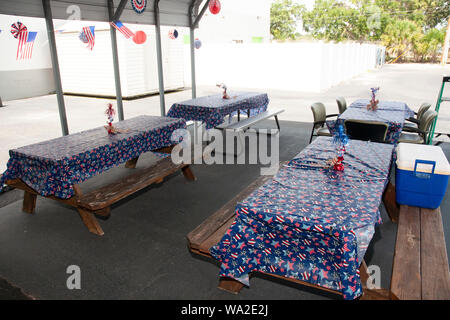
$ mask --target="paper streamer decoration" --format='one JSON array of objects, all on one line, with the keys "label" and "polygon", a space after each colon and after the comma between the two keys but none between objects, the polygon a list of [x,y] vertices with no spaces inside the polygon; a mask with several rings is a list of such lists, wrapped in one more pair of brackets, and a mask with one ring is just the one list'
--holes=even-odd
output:
[{"label": "paper streamer decoration", "polygon": [[145,10],[147,4],[147,0],[131,0],[131,4],[134,11],[139,14],[142,14]]},{"label": "paper streamer decoration", "polygon": [[16,21],[18,22],[12,24],[11,27],[11,34],[17,39],[20,33],[26,31],[27,31],[27,27],[22,23],[20,21]]},{"label": "paper streamer decoration", "polygon": [[219,13],[221,9],[221,4],[219,0],[211,0],[209,3],[209,9],[211,13],[215,15]]},{"label": "paper streamer decoration", "polygon": [[133,37],[132,39],[134,43],[138,44],[142,44],[146,42],[147,37],[146,33],[142,31],[137,31]]},{"label": "paper streamer decoration", "polygon": [[197,38],[196,38],[194,42],[194,47],[197,49],[199,49],[202,45],[201,41]]},{"label": "paper streamer decoration", "polygon": [[169,38],[172,39],[176,39],[178,36],[178,31],[175,29],[171,30],[170,29],[168,36],[169,34]]}]

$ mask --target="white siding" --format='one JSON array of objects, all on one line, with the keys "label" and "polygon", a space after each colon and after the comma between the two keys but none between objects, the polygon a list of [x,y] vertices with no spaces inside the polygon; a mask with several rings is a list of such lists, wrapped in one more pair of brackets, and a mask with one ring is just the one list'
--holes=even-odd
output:
[{"label": "white siding", "polygon": [[[85,45],[78,38],[78,32],[71,32],[57,34],[57,43],[63,88],[64,92],[69,93],[105,96],[115,96],[115,88],[110,36],[109,30],[102,27],[95,31],[95,46],[92,51],[88,50]],[[155,37],[155,31],[153,26],[126,25],[133,31],[142,30],[147,34],[147,41],[141,45],[137,45],[130,39],[126,39],[121,33],[117,32],[119,61],[122,90],[123,97],[129,97],[159,92]],[[169,28],[162,28],[163,65],[165,90],[184,88],[183,44],[182,36],[175,40],[169,39],[167,35]]]}]

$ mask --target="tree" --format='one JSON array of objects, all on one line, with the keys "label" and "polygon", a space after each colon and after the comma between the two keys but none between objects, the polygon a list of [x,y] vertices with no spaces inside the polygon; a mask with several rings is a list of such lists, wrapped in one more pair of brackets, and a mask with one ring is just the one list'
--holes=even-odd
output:
[{"label": "tree", "polygon": [[291,0],[278,0],[272,3],[270,15],[271,15],[270,31],[274,38],[279,40],[294,39],[298,36],[296,31],[297,27],[297,24],[301,17],[304,9],[304,6],[298,4],[294,4]]},{"label": "tree", "polygon": [[450,14],[450,0],[374,0],[370,1],[364,0],[316,0],[314,8],[310,11],[302,10],[303,27],[315,38],[336,41],[352,40],[361,42],[366,41],[381,41],[387,48],[387,52],[391,57],[396,58],[400,56],[417,61],[435,60],[443,42],[442,33],[438,28],[444,23]]}]

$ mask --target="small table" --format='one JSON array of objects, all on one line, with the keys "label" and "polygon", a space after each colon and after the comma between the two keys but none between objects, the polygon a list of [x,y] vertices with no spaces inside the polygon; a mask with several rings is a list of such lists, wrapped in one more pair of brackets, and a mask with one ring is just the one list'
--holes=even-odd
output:
[{"label": "small table", "polygon": [[[165,117],[149,116],[139,116],[113,124],[123,133],[109,135],[104,126],[11,150],[7,169],[0,178],[0,188],[5,184],[24,190],[23,212],[33,213],[35,208],[37,195],[53,199],[76,207],[84,223],[91,232],[100,235],[105,234],[93,215],[108,217],[110,213],[110,205],[153,183],[160,183],[167,176],[181,169],[187,179],[191,180],[195,179],[187,164],[174,165],[169,156],[172,146],[179,142],[171,140],[172,133],[177,129],[186,129],[186,124],[184,120]],[[153,166],[135,172],[126,178],[83,195],[79,186],[80,183],[109,169],[125,162],[127,168],[135,168],[140,154],[150,151],[158,152],[160,160]]]},{"label": "small table", "polygon": [[332,135],[335,131],[337,126],[340,125],[344,126],[345,120],[360,120],[382,122],[388,124],[388,130],[386,136],[386,142],[393,144],[397,143],[403,127],[405,119],[414,116],[414,111],[409,108],[406,103],[393,101],[380,101],[376,111],[370,111],[365,108],[371,102],[367,99],[361,99],[355,101],[348,107],[346,111],[341,114],[336,121],[327,121],[326,123]]}]

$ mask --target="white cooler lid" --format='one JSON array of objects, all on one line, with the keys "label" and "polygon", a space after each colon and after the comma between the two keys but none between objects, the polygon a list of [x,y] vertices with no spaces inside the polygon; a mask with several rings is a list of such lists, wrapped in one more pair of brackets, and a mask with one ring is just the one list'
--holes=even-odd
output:
[{"label": "white cooler lid", "polygon": [[[397,158],[396,163],[398,168],[403,170],[414,171],[415,162],[417,160],[436,161],[435,174],[450,175],[450,165],[443,151],[439,146],[435,146],[419,144],[399,143],[397,147]],[[417,170],[419,172],[432,173],[432,165],[426,164],[418,163]]]}]

